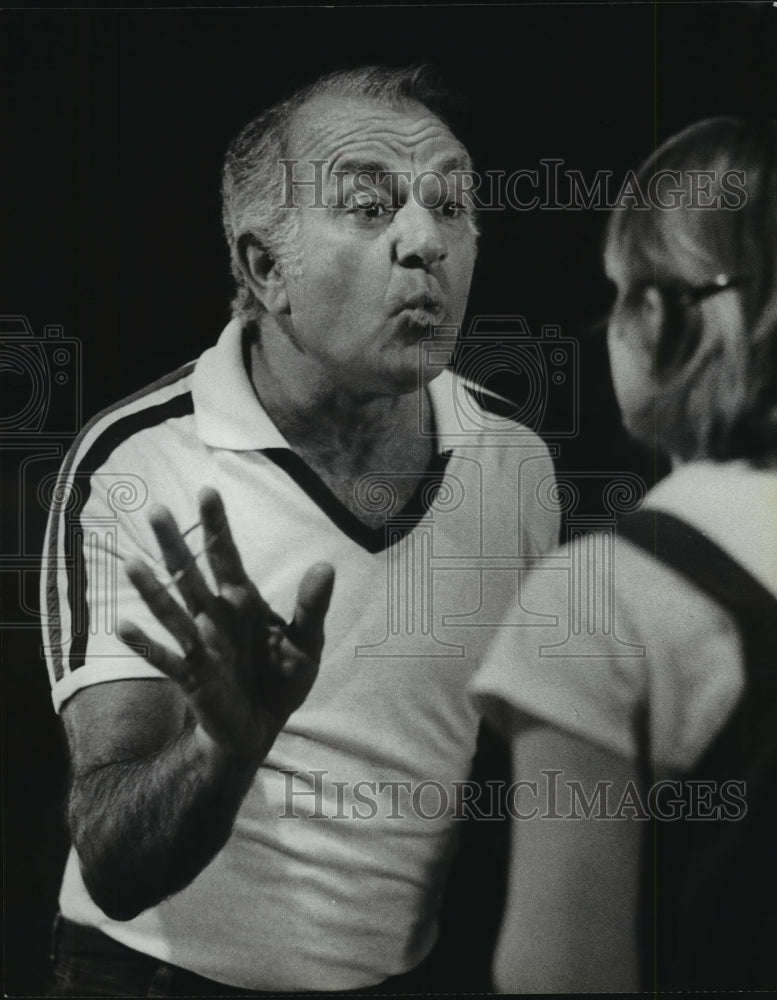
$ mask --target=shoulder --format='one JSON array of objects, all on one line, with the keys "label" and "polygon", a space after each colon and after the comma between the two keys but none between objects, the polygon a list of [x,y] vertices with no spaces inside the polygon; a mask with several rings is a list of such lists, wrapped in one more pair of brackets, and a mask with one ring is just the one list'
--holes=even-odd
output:
[{"label": "shoulder", "polygon": [[86,424],[70,448],[47,494],[49,524],[45,562],[68,543],[72,528],[87,522],[96,530],[119,516],[130,516],[142,509],[149,494],[164,496],[164,486],[189,459],[183,440],[194,434],[193,405],[190,384],[193,364],[187,364],[99,413]]},{"label": "shoulder", "polygon": [[507,436],[516,441],[542,444],[542,438],[522,420],[524,407],[518,402],[487,387],[480,382],[460,373],[447,372],[432,384],[447,392],[455,426],[462,434],[477,434]]},{"label": "shoulder", "polygon": [[459,374],[446,371],[431,384],[432,397],[443,447],[456,453],[472,456],[475,451],[488,459],[488,465],[500,469],[507,465],[514,466],[517,458],[522,461],[531,459],[532,472],[543,477],[553,473],[552,457],[556,449],[548,446],[538,433],[520,421],[520,405]]},{"label": "shoulder", "polygon": [[540,720],[630,757],[637,752],[631,721],[636,707],[654,685],[649,676],[677,666],[676,645],[687,642],[687,630],[682,627],[688,611],[687,592],[674,587],[663,567],[650,555],[626,540],[605,532],[589,532],[558,548],[550,559],[534,568],[521,583],[519,605],[524,611],[523,628],[499,629],[472,689],[477,705],[508,733],[521,726],[527,717]]},{"label": "shoulder", "polygon": [[170,421],[191,421],[194,410],[191,389],[191,377],[195,363],[189,363],[100,412],[85,425],[69,450],[60,473],[60,482],[93,474],[105,465],[114,453],[143,432],[154,431]]},{"label": "shoulder", "polygon": [[447,372],[435,382],[437,398],[435,404],[443,419],[439,421],[442,445],[452,453],[451,469],[455,473],[470,469],[470,480],[476,469],[483,504],[488,507],[489,515],[503,530],[501,545],[504,552],[511,547],[510,538],[518,540],[521,553],[528,556],[548,553],[557,545],[560,525],[558,506],[554,498],[555,471],[552,451],[538,434],[520,421],[518,404],[461,375]]},{"label": "shoulder", "polygon": [[615,595],[601,558],[602,551],[591,551],[595,535],[560,547],[522,576],[516,602],[504,625],[497,628],[470,689],[477,707],[501,730],[511,736],[531,721],[550,725],[629,757],[635,752],[630,723],[634,707],[646,692],[644,631],[622,620],[620,610],[613,606]]}]

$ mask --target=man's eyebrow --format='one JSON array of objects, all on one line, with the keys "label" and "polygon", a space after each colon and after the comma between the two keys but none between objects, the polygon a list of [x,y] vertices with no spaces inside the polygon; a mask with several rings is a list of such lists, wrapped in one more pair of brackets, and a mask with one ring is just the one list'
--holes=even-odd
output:
[{"label": "man's eyebrow", "polygon": [[473,168],[469,157],[461,155],[456,155],[445,159],[436,169],[438,173],[445,174],[455,171],[471,171]]},{"label": "man's eyebrow", "polygon": [[351,157],[345,157],[335,163],[331,171],[332,174],[353,174],[368,175],[377,179],[382,175],[388,175],[390,171],[386,164],[375,160],[362,160]]}]

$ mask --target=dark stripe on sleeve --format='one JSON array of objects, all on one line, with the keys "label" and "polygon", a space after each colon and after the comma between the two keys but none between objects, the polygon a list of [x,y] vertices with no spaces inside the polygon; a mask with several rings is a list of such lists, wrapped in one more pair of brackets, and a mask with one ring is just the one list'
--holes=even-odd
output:
[{"label": "dark stripe on sleeve", "polygon": [[[72,482],[76,492],[72,507],[68,507],[68,490],[64,490],[61,497],[56,498],[48,554],[47,594],[50,626],[50,637],[55,681],[61,680],[64,674],[57,580],[58,547],[60,522],[64,520],[66,543],[73,542],[72,560],[67,560],[67,598],[71,614],[71,630],[74,635],[68,664],[71,671],[84,665],[89,625],[89,611],[86,599],[87,589],[87,578],[83,547],[83,528],[79,520],[91,493],[91,477],[107,460],[116,448],[135,433],[160,424],[169,419],[179,418],[193,413],[192,393],[188,390],[170,400],[130,414],[110,425],[95,441],[70,475],[68,470],[64,468],[59,483]],[[189,374],[192,368],[188,365],[181,378]],[[118,405],[123,406],[137,397],[132,397]],[[145,393],[158,387],[158,382]],[[98,419],[106,417],[104,412]]]}]

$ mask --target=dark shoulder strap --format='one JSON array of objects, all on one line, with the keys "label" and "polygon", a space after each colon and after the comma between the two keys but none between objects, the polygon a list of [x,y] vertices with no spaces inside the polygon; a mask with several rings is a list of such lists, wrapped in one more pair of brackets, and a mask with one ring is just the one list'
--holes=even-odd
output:
[{"label": "dark shoulder strap", "polygon": [[639,546],[684,576],[724,607],[742,624],[755,616],[777,622],[777,598],[734,559],[701,531],[671,514],[657,510],[643,509],[618,520],[618,535]]},{"label": "dark shoulder strap", "polygon": [[[777,598],[705,534],[671,514],[645,509],[620,520],[618,533],[680,573],[733,614],[743,641],[743,662],[748,684],[726,723],[685,778],[681,797],[688,821],[694,816],[692,787],[737,788],[746,799],[746,810],[734,817],[729,814],[710,822],[661,823],[654,817],[644,826],[638,931],[644,988],[651,992],[763,988],[776,981],[777,961],[773,944],[777,930],[777,898],[774,893],[777,876],[777,855],[772,847],[777,816],[777,669]],[[648,704],[640,706],[635,721],[643,792],[652,786]]]}]

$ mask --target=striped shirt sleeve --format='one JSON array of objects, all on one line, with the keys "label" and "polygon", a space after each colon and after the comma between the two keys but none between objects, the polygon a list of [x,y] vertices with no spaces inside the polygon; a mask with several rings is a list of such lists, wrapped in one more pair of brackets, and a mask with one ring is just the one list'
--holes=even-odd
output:
[{"label": "striped shirt sleeve", "polygon": [[129,649],[118,637],[117,629],[120,619],[132,620],[154,638],[174,648],[174,642],[147,609],[124,572],[125,561],[137,556],[153,566],[159,556],[148,521],[149,504],[160,497],[151,495],[142,464],[142,437],[169,420],[181,419],[191,412],[191,398],[180,372],[95,418],[82,432],[64,462],[50,504],[41,577],[44,648],[55,710],[77,691],[91,684],[131,678],[161,678],[162,674],[145,662],[139,650]]}]

